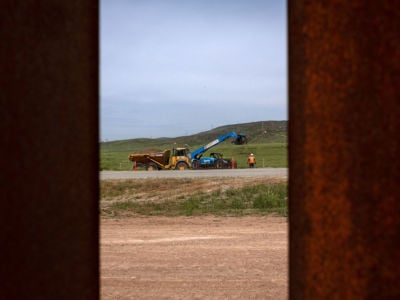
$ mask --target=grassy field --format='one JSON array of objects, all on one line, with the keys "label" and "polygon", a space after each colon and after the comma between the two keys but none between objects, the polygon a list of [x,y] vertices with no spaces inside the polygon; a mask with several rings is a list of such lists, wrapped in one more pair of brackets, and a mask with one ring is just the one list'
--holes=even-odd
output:
[{"label": "grassy field", "polygon": [[262,214],[273,214],[287,217],[287,183],[280,179],[251,179],[247,181],[243,179],[231,179],[185,179],[141,180],[101,180],[101,214],[105,217],[144,215],[149,216],[176,216],[183,215],[187,216],[210,215],[236,216]]},{"label": "grassy field", "polygon": [[187,136],[172,138],[158,138],[154,139],[142,138],[128,140],[105,142],[100,142],[100,170],[128,170],[132,169],[133,163],[128,160],[128,154],[146,149],[157,149],[161,151],[167,149],[171,149],[175,146],[190,146],[190,150],[192,151],[231,131],[238,133],[245,133],[248,139],[248,144],[239,146],[231,144],[231,138],[217,145],[204,154],[203,157],[207,157],[212,152],[217,152],[222,153],[225,158],[233,158],[237,163],[239,168],[247,167],[247,158],[250,153],[254,153],[256,157],[256,167],[287,167],[287,121],[265,121],[263,122],[257,122],[222,126],[209,131]]},{"label": "grassy field", "polygon": [[[287,143],[249,144],[238,146],[226,143],[217,146],[206,152],[203,156],[206,157],[212,152],[222,152],[225,158],[233,158],[238,165],[238,168],[243,168],[248,167],[247,163],[248,153],[254,153],[256,157],[256,167],[287,167]],[[133,165],[128,159],[129,151],[116,149],[105,149],[100,152],[101,157],[100,168],[102,170],[131,170]]]}]

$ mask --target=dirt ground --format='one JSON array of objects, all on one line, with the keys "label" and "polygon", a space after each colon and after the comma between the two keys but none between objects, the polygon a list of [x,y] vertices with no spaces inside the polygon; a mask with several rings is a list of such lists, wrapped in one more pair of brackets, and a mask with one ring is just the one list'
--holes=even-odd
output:
[{"label": "dirt ground", "polygon": [[101,299],[288,299],[288,227],[287,218],[267,216],[225,217],[207,216],[203,217],[173,217],[101,218]]}]

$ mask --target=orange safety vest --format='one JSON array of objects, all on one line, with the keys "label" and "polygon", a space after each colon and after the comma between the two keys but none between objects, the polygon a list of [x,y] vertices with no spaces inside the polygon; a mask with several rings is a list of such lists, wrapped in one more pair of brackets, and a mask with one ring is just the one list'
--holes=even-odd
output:
[{"label": "orange safety vest", "polygon": [[250,156],[248,159],[249,163],[255,163],[255,157],[254,156]]}]

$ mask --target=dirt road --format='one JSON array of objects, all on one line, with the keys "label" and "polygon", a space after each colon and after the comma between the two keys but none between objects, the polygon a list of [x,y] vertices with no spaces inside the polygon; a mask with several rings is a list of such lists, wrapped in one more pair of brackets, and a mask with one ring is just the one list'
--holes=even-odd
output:
[{"label": "dirt road", "polygon": [[287,299],[288,277],[288,240],[287,219],[282,217],[262,216],[236,217],[207,217],[144,217],[112,219],[102,218],[101,223],[101,299]]}]

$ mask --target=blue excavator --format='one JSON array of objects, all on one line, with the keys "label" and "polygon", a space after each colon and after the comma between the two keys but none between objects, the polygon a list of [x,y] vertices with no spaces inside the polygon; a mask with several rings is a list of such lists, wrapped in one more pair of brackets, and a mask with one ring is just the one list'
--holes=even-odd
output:
[{"label": "blue excavator", "polygon": [[210,157],[202,157],[203,154],[208,150],[222,142],[232,137],[232,143],[236,145],[242,145],[247,143],[247,138],[245,134],[241,133],[236,133],[232,131],[221,136],[209,143],[205,145],[200,147],[192,152],[191,153],[191,163],[192,169],[207,168],[215,168],[219,169],[226,168],[230,168],[232,164],[231,159],[224,159],[222,154],[214,152],[210,154]]}]

